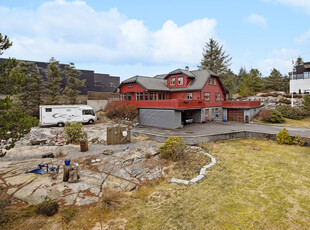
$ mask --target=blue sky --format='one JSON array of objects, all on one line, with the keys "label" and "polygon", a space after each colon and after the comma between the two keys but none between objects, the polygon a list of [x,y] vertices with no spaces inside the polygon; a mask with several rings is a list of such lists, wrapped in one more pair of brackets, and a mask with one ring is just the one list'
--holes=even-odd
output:
[{"label": "blue sky", "polygon": [[96,72],[121,76],[122,80],[135,75],[143,75],[152,76],[179,68],[183,68],[187,65],[192,69],[196,69],[202,57],[202,50],[206,41],[213,37],[223,45],[224,49],[232,58],[232,70],[237,73],[241,67],[252,68],[258,68],[266,77],[270,72],[271,68],[276,67],[285,75],[292,67],[292,58],[296,59],[299,55],[303,57],[305,61],[310,61],[310,0],[304,0],[191,0],[150,0],[146,1],[134,0],[106,0],[72,1],[58,0],[54,1],[32,0],[0,0],[0,33],[8,35],[13,42],[13,47],[6,51],[3,56],[26,60],[47,61],[53,56],[62,63],[74,62],[77,68],[84,69],[92,69]]}]

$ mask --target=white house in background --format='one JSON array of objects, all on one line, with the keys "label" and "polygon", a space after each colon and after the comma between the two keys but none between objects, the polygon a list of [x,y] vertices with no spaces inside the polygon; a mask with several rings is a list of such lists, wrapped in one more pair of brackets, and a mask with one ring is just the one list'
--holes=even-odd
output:
[{"label": "white house in background", "polygon": [[303,65],[296,66],[296,73],[290,76],[290,93],[299,93],[301,94],[310,93],[310,62],[304,62]]}]

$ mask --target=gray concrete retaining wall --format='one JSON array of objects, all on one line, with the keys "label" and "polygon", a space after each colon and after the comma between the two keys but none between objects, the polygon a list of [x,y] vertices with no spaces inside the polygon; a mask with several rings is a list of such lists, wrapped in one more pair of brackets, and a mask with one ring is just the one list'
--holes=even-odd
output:
[{"label": "gray concrete retaining wall", "polygon": [[[193,136],[182,136],[186,144],[191,145],[196,145],[203,142],[214,142],[220,140],[225,140],[239,138],[254,138],[252,137],[260,138],[264,138],[272,140],[276,140],[276,134],[271,134],[258,132],[246,131],[235,131],[237,132],[233,132],[218,134],[211,135]],[[148,136],[152,139],[159,142],[164,142],[168,137],[163,136],[154,134],[148,134],[141,132],[142,133],[138,132],[135,133],[147,135]],[[304,138],[303,138],[306,142],[306,146],[310,146],[310,139]],[[294,135],[290,137],[294,138]]]},{"label": "gray concrete retaining wall", "polygon": [[107,104],[108,102],[108,100],[87,100],[87,105],[93,108],[95,112],[100,111],[98,110],[103,110]]}]

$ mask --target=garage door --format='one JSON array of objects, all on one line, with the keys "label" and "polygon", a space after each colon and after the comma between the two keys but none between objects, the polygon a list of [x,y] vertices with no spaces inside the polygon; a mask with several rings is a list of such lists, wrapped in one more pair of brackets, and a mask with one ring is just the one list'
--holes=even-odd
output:
[{"label": "garage door", "polygon": [[233,121],[244,122],[244,111],[241,109],[228,109],[228,121]]}]

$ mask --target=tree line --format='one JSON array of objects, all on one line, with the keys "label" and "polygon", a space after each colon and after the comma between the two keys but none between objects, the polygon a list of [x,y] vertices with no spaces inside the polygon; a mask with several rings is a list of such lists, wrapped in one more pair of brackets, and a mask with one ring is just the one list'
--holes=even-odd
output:
[{"label": "tree line", "polygon": [[[50,59],[46,72],[47,80],[43,79],[36,65],[32,62],[25,62],[19,61],[13,58],[0,62],[0,94],[5,95],[5,99],[0,99],[0,157],[5,155],[5,151],[13,147],[18,140],[26,134],[30,132],[31,127],[38,125],[39,109],[39,105],[46,104],[52,105],[59,104],[62,96],[71,104],[77,103],[77,96],[81,93],[77,88],[84,85],[85,81],[78,78],[82,73],[75,68],[74,63],[70,63],[62,72],[58,61],[54,58]],[[10,48],[12,44],[7,36],[0,33],[0,57],[4,51]],[[65,87],[61,87],[65,78]],[[14,102],[11,97],[13,95]]]},{"label": "tree line", "polygon": [[[242,66],[237,74],[233,72],[230,68],[232,58],[223,50],[223,46],[220,46],[218,42],[211,38],[206,44],[203,50],[203,57],[198,68],[203,69],[207,69],[211,70],[215,74],[219,75],[224,85],[229,91],[231,96],[234,94],[238,94],[243,97],[256,95],[254,94],[258,92],[276,91],[280,91],[289,92],[289,76],[280,74],[280,71],[275,68],[272,69],[269,76],[263,77],[262,73],[256,68],[252,68],[248,70]],[[301,57],[298,57],[295,63],[295,67],[304,63]]]}]

